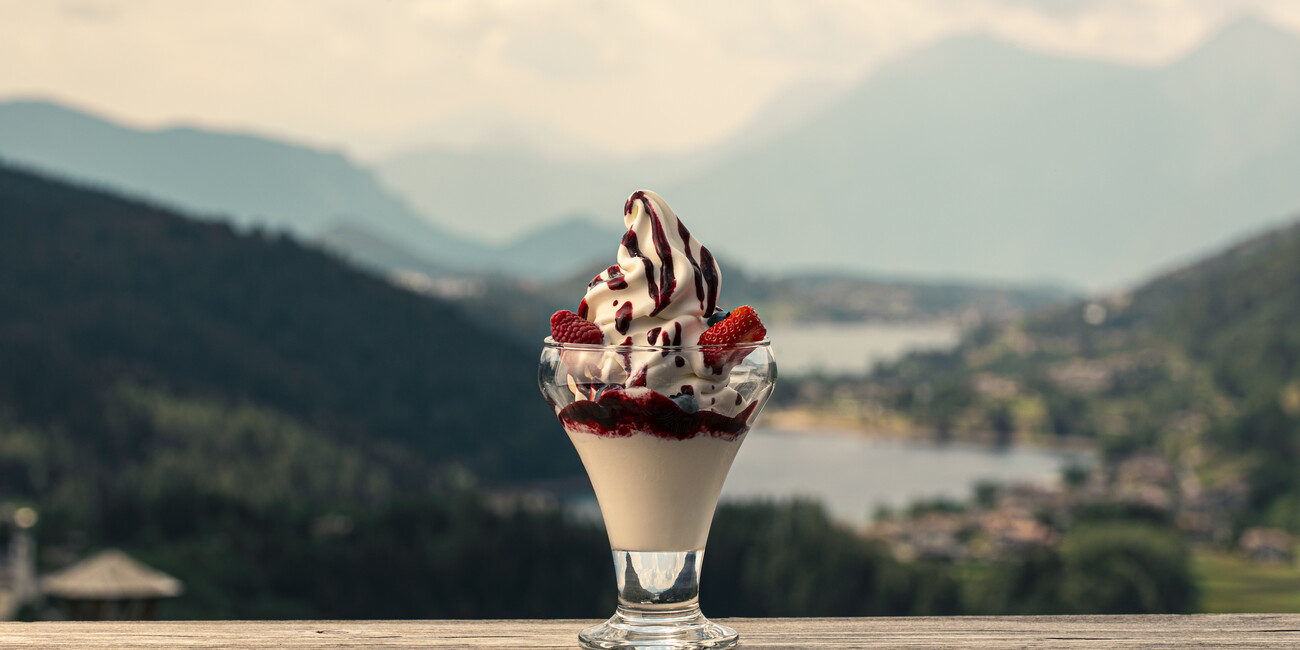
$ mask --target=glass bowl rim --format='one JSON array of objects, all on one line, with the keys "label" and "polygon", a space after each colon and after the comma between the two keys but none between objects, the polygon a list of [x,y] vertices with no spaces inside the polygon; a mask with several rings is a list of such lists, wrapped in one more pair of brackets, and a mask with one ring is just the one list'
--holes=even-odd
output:
[{"label": "glass bowl rim", "polygon": [[771,344],[771,338],[765,338],[758,341],[741,343],[685,346],[638,344],[626,345],[600,344],[586,344],[558,342],[548,335],[543,341],[544,348],[549,349],[600,352],[654,351],[659,352],[665,351],[680,352],[727,350],[770,348]]}]

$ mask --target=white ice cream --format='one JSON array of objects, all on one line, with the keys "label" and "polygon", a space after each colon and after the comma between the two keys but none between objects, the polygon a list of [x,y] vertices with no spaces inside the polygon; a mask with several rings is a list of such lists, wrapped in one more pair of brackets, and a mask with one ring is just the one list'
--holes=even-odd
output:
[{"label": "white ice cream", "polygon": [[744,438],[744,434],[732,440],[704,435],[682,440],[668,439],[642,433],[626,437],[615,437],[569,432],[569,436],[580,456],[595,490],[612,549],[623,551],[687,551],[704,549],[716,505],[728,471]]}]

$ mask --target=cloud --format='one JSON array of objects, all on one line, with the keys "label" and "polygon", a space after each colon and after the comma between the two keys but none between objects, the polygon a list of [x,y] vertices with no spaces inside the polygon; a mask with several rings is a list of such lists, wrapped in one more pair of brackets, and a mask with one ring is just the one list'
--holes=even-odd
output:
[{"label": "cloud", "polygon": [[[515,64],[548,80],[565,83],[603,81],[625,74],[635,74],[640,58],[635,55],[635,47],[628,47],[626,41],[607,33],[608,26],[624,24],[632,17],[617,4],[594,1],[568,3],[563,10],[569,19],[556,21],[557,15],[530,15],[528,20],[508,31],[502,54]],[[636,25],[628,25],[625,31],[627,38],[636,33]]]},{"label": "cloud", "polygon": [[734,132],[781,90],[808,79],[847,87],[888,61],[955,33],[986,31],[1029,48],[1152,66],[1176,57],[1237,11],[1255,11],[1300,32],[1300,4],[1287,0],[919,0],[891,3],[844,0],[661,1],[607,0],[197,0],[181,3],[152,0],[79,0],[63,3],[0,0],[0,60],[21,61],[0,78],[0,95],[39,94],[66,98],[143,124],[178,120],[258,129],[366,150],[428,123],[476,112],[521,116],[531,124],[546,123],[619,153],[688,149]]},{"label": "cloud", "polygon": [[119,15],[114,7],[100,3],[88,2],[67,2],[60,5],[63,14],[72,20],[78,20],[96,22],[109,21]]}]

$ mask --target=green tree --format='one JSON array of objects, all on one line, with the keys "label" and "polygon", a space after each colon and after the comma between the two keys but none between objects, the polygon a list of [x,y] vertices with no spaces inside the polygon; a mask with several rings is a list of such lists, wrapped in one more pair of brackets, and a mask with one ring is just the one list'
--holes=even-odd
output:
[{"label": "green tree", "polygon": [[1060,547],[1061,569],[1060,603],[1065,613],[1114,614],[1185,613],[1193,611],[1197,598],[1185,543],[1174,529],[1143,523],[1118,521],[1080,524],[1066,534]]}]

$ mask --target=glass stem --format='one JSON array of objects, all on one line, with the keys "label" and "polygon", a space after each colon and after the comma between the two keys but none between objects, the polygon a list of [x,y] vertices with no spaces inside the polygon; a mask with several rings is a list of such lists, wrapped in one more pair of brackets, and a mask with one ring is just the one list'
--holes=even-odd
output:
[{"label": "glass stem", "polygon": [[733,648],[739,637],[734,629],[711,622],[701,613],[699,605],[699,582],[703,550],[668,552],[627,551],[615,549],[613,555],[617,580],[619,602],[615,613],[608,621],[584,630],[579,634],[580,645],[589,650],[606,650],[632,648],[648,648],[682,650],[694,648]]},{"label": "glass stem", "polygon": [[665,611],[698,609],[700,572],[704,551],[656,552],[616,550],[612,552],[616,573],[620,609],[636,611]]}]

